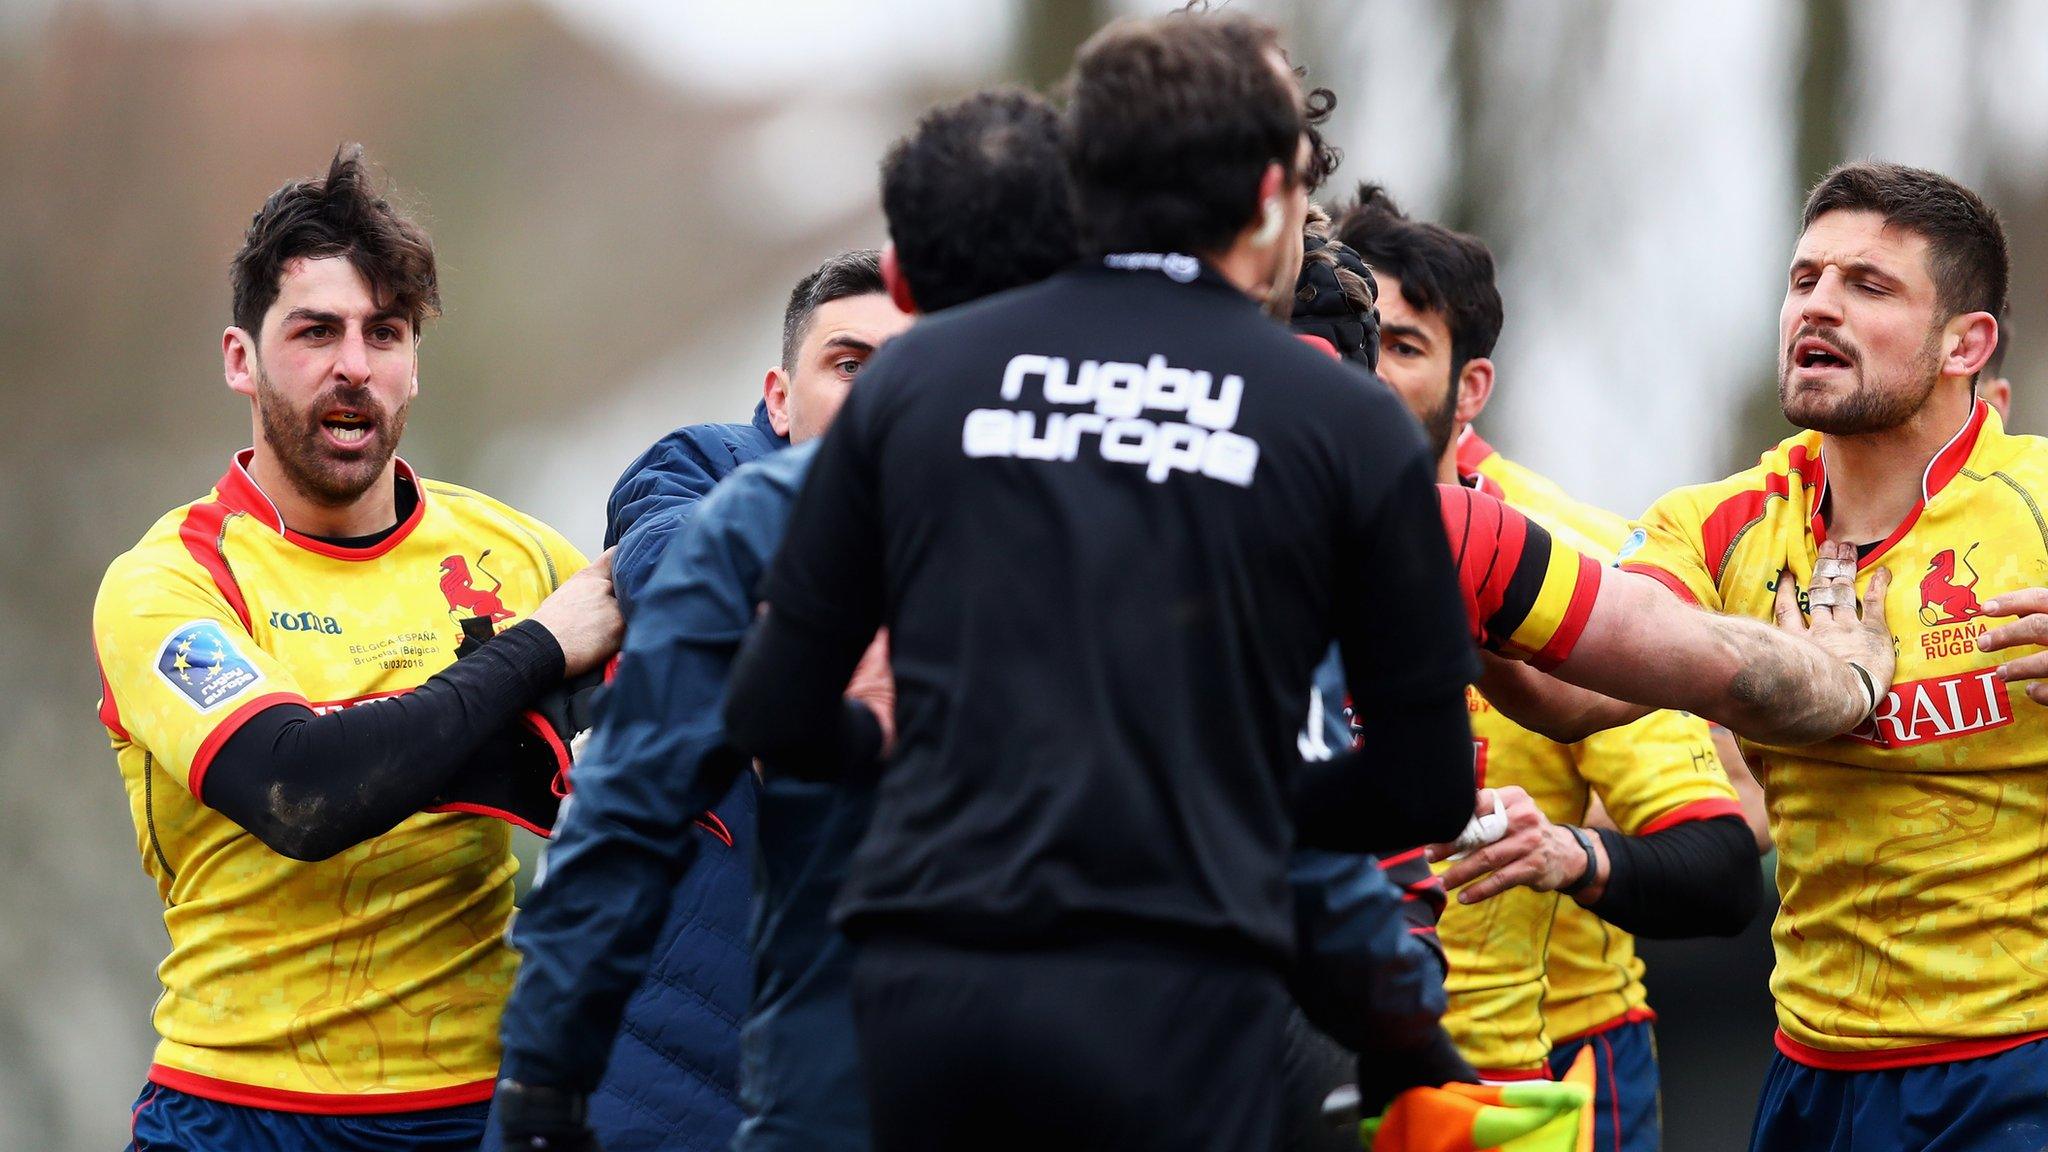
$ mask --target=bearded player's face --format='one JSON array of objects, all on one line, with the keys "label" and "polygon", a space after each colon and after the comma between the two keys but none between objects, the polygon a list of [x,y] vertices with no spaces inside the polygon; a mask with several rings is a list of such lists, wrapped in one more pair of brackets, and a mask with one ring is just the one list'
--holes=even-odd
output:
[{"label": "bearded player's face", "polygon": [[1877,212],[1843,210],[1822,214],[1801,236],[1793,259],[1780,320],[1779,385],[1782,412],[1794,425],[1836,435],[1859,435],[1887,431],[1908,421],[1929,398],[1939,374],[1943,328],[1936,320],[1937,292],[1928,263],[1928,240],[1913,232],[1888,226]]},{"label": "bearded player's face", "polygon": [[383,475],[397,448],[416,387],[416,348],[408,316],[377,300],[369,285],[344,256],[292,260],[281,275],[279,296],[265,315],[250,371],[263,442],[293,486],[316,503],[339,507],[357,499]]},{"label": "bearded player's face", "polygon": [[1425,429],[1435,458],[1441,458],[1455,431],[1455,382],[1451,369],[1453,350],[1447,325],[1440,313],[1415,309],[1403,296],[1400,280],[1381,271],[1375,275],[1379,285],[1380,334],[1381,345],[1378,375],[1390,386]]}]

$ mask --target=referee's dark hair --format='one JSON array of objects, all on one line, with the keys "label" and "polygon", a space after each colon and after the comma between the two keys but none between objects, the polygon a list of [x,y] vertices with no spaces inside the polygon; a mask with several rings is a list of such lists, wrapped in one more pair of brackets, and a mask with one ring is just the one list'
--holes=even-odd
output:
[{"label": "referee's dark hair", "polygon": [[1453,382],[1469,360],[1491,356],[1504,322],[1504,308],[1495,280],[1495,263],[1489,248],[1477,238],[1430,222],[1414,220],[1403,214],[1382,186],[1361,183],[1356,203],[1335,210],[1335,238],[1354,250],[1372,269],[1399,282],[1403,299],[1417,311],[1434,313],[1443,318],[1452,343],[1450,375]]},{"label": "referee's dark hair", "polygon": [[[1302,94],[1285,64],[1273,26],[1238,12],[1180,12],[1158,17],[1114,22],[1082,45],[1069,80],[1068,155],[1087,242],[1093,250],[1210,253],[1224,249],[1259,214],[1259,184],[1269,164],[1279,164],[1292,185],[1307,174],[1297,171],[1298,152],[1308,125]],[[1324,162],[1319,151],[1309,165],[1319,173]]]},{"label": "referee's dark hair", "polygon": [[262,320],[279,293],[283,271],[293,259],[345,256],[369,285],[377,302],[405,316],[416,340],[424,320],[440,314],[435,254],[428,233],[391,204],[356,144],[342,144],[334,154],[325,177],[290,181],[272,193],[254,216],[231,263],[232,322],[260,342]]},{"label": "referee's dark hair", "polygon": [[782,328],[781,365],[786,372],[794,369],[797,351],[818,307],[836,300],[873,293],[887,294],[881,273],[879,252],[871,249],[856,249],[834,255],[798,282],[787,301]]},{"label": "referee's dark hair", "polygon": [[882,162],[881,199],[899,268],[919,310],[931,312],[1042,279],[1074,263],[1080,256],[1078,229],[1062,151],[1062,130],[1058,114],[1043,98],[1018,88],[986,90],[927,112],[912,133],[897,142]]}]

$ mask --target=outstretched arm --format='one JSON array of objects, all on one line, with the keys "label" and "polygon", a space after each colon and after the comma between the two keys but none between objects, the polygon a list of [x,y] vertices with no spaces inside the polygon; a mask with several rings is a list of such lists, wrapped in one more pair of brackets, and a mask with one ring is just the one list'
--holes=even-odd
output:
[{"label": "outstretched arm", "polygon": [[1798,746],[1830,738],[1858,725],[1889,687],[1895,657],[1883,607],[1890,574],[1881,568],[1872,578],[1859,618],[1852,547],[1825,544],[1808,596],[1811,624],[1803,620],[1791,580],[1780,579],[1776,629],[1755,620],[1706,612],[1685,604],[1648,576],[1612,570],[1606,573],[1584,632],[1569,658],[1554,670],[1555,677],[1590,693],[1548,686],[1538,674],[1490,667],[1481,687],[1492,701],[1517,722],[1564,742],[1640,717],[1648,708],[1674,708],[1695,713],[1760,743]]}]

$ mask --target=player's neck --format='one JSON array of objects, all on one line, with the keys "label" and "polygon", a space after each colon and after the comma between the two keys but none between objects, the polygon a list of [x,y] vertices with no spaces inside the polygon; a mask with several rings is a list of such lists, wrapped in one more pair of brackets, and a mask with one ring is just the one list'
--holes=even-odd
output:
[{"label": "player's neck", "polygon": [[1457,485],[1462,482],[1457,463],[1458,451],[1458,441],[1455,436],[1439,458],[1437,469],[1437,483]]},{"label": "player's neck", "polygon": [[1823,435],[1822,447],[1828,480],[1827,531],[1831,539],[1867,544],[1887,538],[1922,499],[1924,478],[1931,460],[1957,435],[1970,418],[1973,402],[1969,390],[1953,388],[1946,381],[1939,383],[1926,404],[1904,424],[1884,432],[1857,436]]},{"label": "player's neck", "polygon": [[339,506],[317,500],[300,490],[260,439],[248,467],[251,477],[274,506],[286,527],[303,535],[333,538],[368,536],[393,527],[397,521],[395,458],[387,463],[381,476],[355,500]]}]

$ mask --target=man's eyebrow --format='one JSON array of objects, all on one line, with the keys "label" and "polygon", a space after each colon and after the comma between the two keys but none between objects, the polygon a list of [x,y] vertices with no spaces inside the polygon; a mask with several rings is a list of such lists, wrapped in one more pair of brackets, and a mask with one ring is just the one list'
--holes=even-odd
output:
[{"label": "man's eyebrow", "polygon": [[338,313],[301,307],[296,307],[289,310],[283,319],[286,323],[302,320],[333,325],[338,325],[343,321]]},{"label": "man's eyebrow", "polygon": [[410,324],[410,316],[403,310],[395,306],[380,310],[370,315],[365,321],[366,325],[381,322],[391,322],[393,321]]},{"label": "man's eyebrow", "polygon": [[1382,337],[1395,337],[1412,339],[1427,344],[1431,342],[1428,333],[1416,326],[1395,324],[1382,327]]},{"label": "man's eyebrow", "polygon": [[875,344],[847,334],[838,334],[827,339],[821,349],[827,351],[843,349],[871,354],[877,349]]}]

